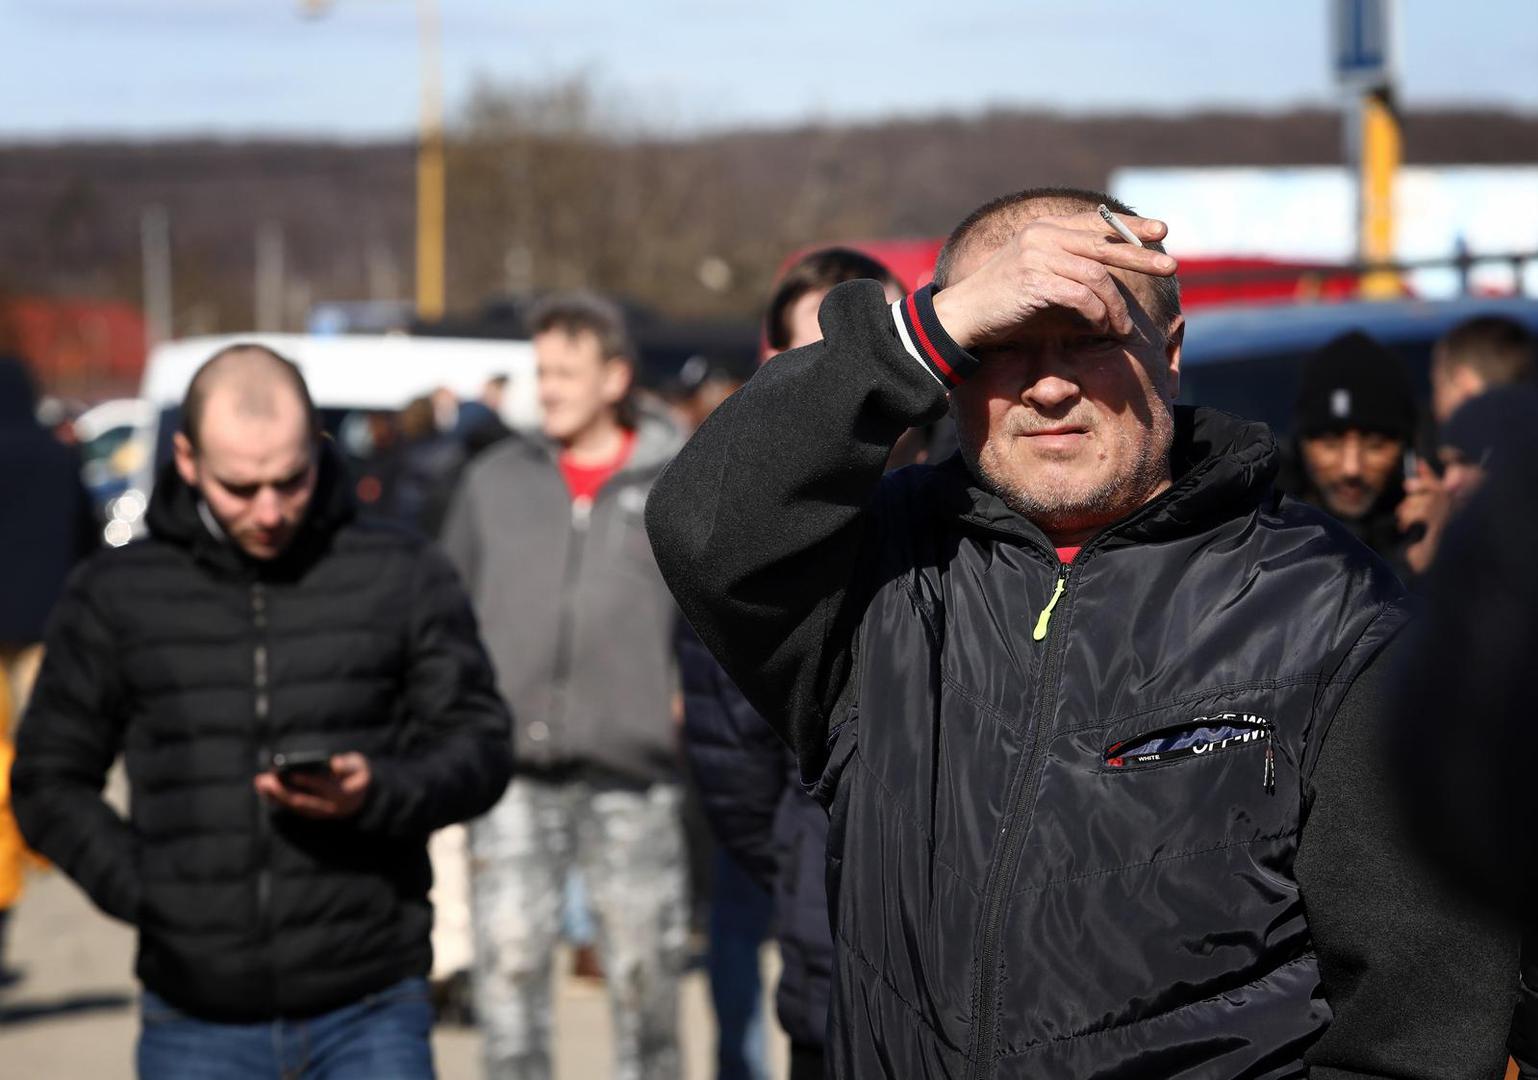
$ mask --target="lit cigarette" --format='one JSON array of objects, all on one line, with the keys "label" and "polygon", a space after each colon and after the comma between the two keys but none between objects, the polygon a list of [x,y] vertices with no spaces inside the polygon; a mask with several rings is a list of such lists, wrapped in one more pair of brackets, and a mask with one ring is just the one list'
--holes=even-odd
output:
[{"label": "lit cigarette", "polygon": [[1097,211],[1104,221],[1121,237],[1129,243],[1140,248],[1144,245],[1137,235],[1104,204],[1097,206]]}]

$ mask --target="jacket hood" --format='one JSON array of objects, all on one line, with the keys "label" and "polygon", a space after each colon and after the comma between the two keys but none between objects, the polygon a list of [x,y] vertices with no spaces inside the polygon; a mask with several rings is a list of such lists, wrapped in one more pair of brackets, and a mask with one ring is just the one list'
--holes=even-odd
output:
[{"label": "jacket hood", "polygon": [[[1171,449],[1172,484],[1163,494],[1097,533],[1091,541],[1108,548],[1164,540],[1199,532],[1220,521],[1253,508],[1269,495],[1278,470],[1278,449],[1268,426],[1210,408],[1174,407],[1174,437]],[[949,490],[941,496],[946,510],[979,527],[1011,534],[1051,551],[1052,545],[1038,526],[1010,508],[995,494],[981,485],[959,452],[934,471]]]},{"label": "jacket hood", "polygon": [[295,540],[276,559],[258,561],[244,554],[235,544],[211,534],[200,513],[198,493],[182,479],[172,460],[165,463],[158,472],[146,519],[151,534],[156,538],[190,551],[197,560],[223,574],[268,579],[296,579],[325,551],[335,533],[356,516],[356,505],[344,466],[332,440],[328,436],[320,441],[316,488]]}]

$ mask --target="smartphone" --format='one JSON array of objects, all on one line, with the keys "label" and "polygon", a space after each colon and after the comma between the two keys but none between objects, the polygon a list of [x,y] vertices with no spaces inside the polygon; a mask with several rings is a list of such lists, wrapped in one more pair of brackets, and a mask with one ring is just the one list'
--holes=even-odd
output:
[{"label": "smartphone", "polygon": [[271,759],[271,767],[283,784],[290,785],[293,779],[298,776],[324,777],[332,775],[331,756],[329,752],[318,750],[298,750],[274,753]]},{"label": "smartphone", "polygon": [[[1409,546],[1419,543],[1427,536],[1428,526],[1425,521],[1413,521],[1401,534],[1402,541]],[[1403,473],[1405,481],[1417,479],[1419,475],[1419,457],[1413,449],[1406,449],[1403,455]]]}]

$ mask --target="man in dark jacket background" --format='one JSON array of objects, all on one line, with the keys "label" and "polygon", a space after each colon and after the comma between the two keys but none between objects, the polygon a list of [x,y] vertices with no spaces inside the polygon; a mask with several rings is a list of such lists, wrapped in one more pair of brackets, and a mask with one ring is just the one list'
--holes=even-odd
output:
[{"label": "man in dark jacket background", "polygon": [[[75,879],[102,910],[139,928],[138,974],[145,987],[138,1067],[143,1077],[193,1077],[217,1061],[220,1077],[423,1078],[432,1075],[426,976],[430,965],[427,836],[436,828],[480,814],[495,802],[511,775],[509,724],[466,599],[448,564],[421,541],[395,528],[355,522],[349,489],[296,366],[261,347],[237,345],[214,356],[189,384],[173,462],[159,475],[148,517],[150,539],[99,556],[77,571],[50,627],[46,657],[20,742],[14,780],[17,817],[29,841]],[[133,815],[125,822],[101,797],[107,769],[124,753]],[[279,767],[309,757],[302,772]]]},{"label": "man in dark jacket background", "polygon": [[[1454,906],[1406,849],[1383,765],[1386,660],[1407,617],[1402,590],[1386,569],[1327,516],[1272,492],[1278,453],[1267,429],[1211,410],[1175,408],[1184,325],[1163,226],[1096,192],[1037,188],[981,206],[951,234],[930,287],[887,307],[875,283],[853,282],[832,291],[820,311],[824,342],[776,359],[711,416],[658,483],[647,516],[661,567],[691,622],[750,700],[796,749],[802,773],[832,810],[828,860],[836,946],[829,1059],[835,1077],[1499,1077],[1515,989],[1516,940]],[[882,477],[888,449],[904,429],[940,416],[950,405],[963,454]],[[1095,208],[1119,211],[1147,247],[1123,243]]]},{"label": "man in dark jacket background", "polygon": [[31,680],[48,615],[62,593],[66,576],[77,561],[97,546],[97,524],[88,494],[81,481],[79,453],[62,444],[35,419],[35,391],[25,365],[17,358],[0,355],[0,459],[6,464],[0,475],[0,585],[0,660],[14,692],[24,699]]},{"label": "man in dark jacket background", "polygon": [[[1531,763],[1538,738],[1531,698],[1532,661],[1538,646],[1538,575],[1532,555],[1538,536],[1538,385],[1521,382],[1481,390],[1463,401],[1438,432],[1450,512],[1440,549],[1425,581],[1426,612],[1417,624],[1397,703],[1405,736],[1392,751],[1414,835],[1459,886],[1525,928],[1520,1002],[1513,1019],[1510,1049],[1524,1080],[1538,1079],[1538,860],[1535,856]],[[1458,717],[1457,738],[1444,737],[1447,716]]]},{"label": "man in dark jacket background", "polygon": [[[790,1040],[790,1080],[820,1080],[823,1074],[833,947],[823,869],[828,828],[827,812],[802,786],[794,755],[759,716],[688,628],[680,637],[680,664],[685,693],[685,744],[701,798],[716,837],[736,863],[773,897],[774,924],[783,967],[775,998],[778,1017]],[[865,278],[880,281],[892,301],[902,295],[902,286],[884,265],[861,252],[838,247],[810,251],[788,269],[776,287],[765,315],[766,363],[782,352],[811,344],[822,337],[816,314],[829,290],[843,282]],[[925,432],[917,428],[903,438],[923,445]]]},{"label": "man in dark jacket background", "polygon": [[[82,479],[78,452],[61,444],[35,417],[35,389],[25,364],[18,358],[0,355],[0,483],[0,640],[0,769],[12,753],[15,724],[26,705],[41,656],[46,621],[73,566],[98,545],[99,526]],[[0,859],[14,860],[12,867],[0,868],[0,877],[18,883],[0,898],[0,986],[20,977],[4,963],[11,910],[20,892],[20,842],[0,852]],[[14,827],[9,806],[0,800],[0,831],[14,839]]]},{"label": "man in dark jacket background", "polygon": [[[1482,457],[1493,451],[1499,439],[1512,434],[1501,421],[1492,429],[1482,425],[1501,418],[1538,385],[1538,343],[1522,324],[1499,315],[1480,315],[1456,325],[1434,344],[1431,372],[1433,418],[1437,425],[1435,442],[1440,474],[1422,463],[1404,483],[1405,496],[1395,511],[1400,532],[1421,536],[1405,551],[1411,573],[1422,574],[1428,570],[1450,517],[1468,500],[1482,473]],[[1494,417],[1474,404],[1492,393],[1500,393],[1506,404],[1496,404]]]}]

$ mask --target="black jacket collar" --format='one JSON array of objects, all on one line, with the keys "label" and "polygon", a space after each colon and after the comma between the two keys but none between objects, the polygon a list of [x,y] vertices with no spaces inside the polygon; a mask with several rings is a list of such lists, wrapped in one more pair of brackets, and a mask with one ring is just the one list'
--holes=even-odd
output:
[{"label": "black jacket collar", "polygon": [[[1171,454],[1173,483],[1163,494],[1094,536],[1085,547],[1110,548],[1166,540],[1201,532],[1220,521],[1251,509],[1269,494],[1278,469],[1278,449],[1267,425],[1248,421],[1214,409],[1175,406],[1175,431]],[[934,471],[941,508],[971,525],[1011,536],[1052,554],[1052,545],[1040,528],[1005,505],[997,495],[981,486],[958,452]]]},{"label": "black jacket collar", "polygon": [[322,438],[319,449],[319,469],[316,488],[305,517],[292,544],[274,560],[258,560],[246,555],[232,542],[211,533],[199,514],[197,492],[183,481],[172,460],[159,470],[147,515],[148,528],[155,538],[188,550],[198,562],[217,575],[242,579],[280,581],[298,579],[324,554],[336,532],[355,517],[356,505],[341,458],[330,438]]}]

